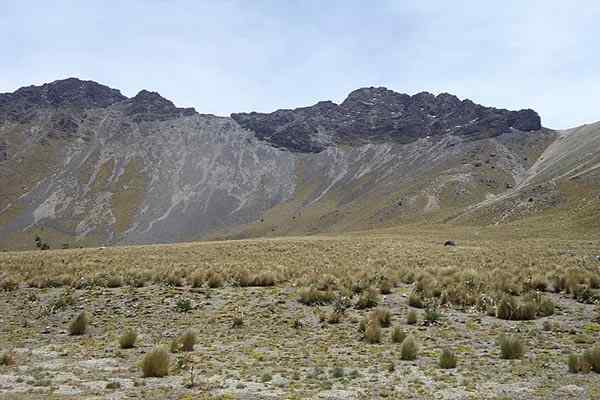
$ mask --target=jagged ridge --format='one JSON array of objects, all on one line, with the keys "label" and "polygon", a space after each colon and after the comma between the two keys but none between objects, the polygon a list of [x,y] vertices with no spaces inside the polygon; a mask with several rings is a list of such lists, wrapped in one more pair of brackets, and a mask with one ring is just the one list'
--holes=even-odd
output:
[{"label": "jagged ridge", "polygon": [[521,131],[530,131],[542,129],[539,115],[533,110],[512,111],[481,106],[469,100],[459,100],[456,96],[445,93],[436,96],[430,93],[424,92],[411,96],[395,92],[382,87],[376,88],[372,87],[355,90],[339,105],[329,101],[320,102],[313,106],[288,110],[279,110],[269,114],[257,113],[236,113],[231,115],[240,125],[255,132],[257,136],[278,146],[301,152],[317,152],[334,143],[352,143],[376,140],[381,141],[390,140],[403,143],[407,143],[422,137],[449,134],[463,136],[492,137],[508,131],[512,128]]}]

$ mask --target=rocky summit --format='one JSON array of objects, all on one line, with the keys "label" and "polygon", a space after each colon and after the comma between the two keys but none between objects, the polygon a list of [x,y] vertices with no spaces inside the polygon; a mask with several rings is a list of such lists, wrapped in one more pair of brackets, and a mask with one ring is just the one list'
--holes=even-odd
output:
[{"label": "rocky summit", "polygon": [[526,132],[541,130],[541,119],[534,110],[511,111],[481,106],[469,100],[461,100],[454,95],[443,93],[437,96],[427,92],[419,93],[413,96],[398,93],[382,87],[376,88],[372,87],[355,90],[339,105],[329,101],[320,102],[313,106],[288,110],[279,110],[269,114],[249,113],[232,114],[232,118],[242,126],[255,132],[257,136],[275,145],[299,152],[320,152],[328,145],[343,143],[366,143],[370,141],[390,141],[405,143],[431,136],[452,135],[476,138],[491,137],[515,130]]},{"label": "rocky summit", "polygon": [[486,224],[513,223],[550,212],[560,216],[547,221],[572,221],[579,226],[590,226],[597,206],[600,152],[587,150],[600,148],[600,125],[593,124],[562,131],[543,128],[539,115],[533,110],[512,111],[483,106],[450,94],[419,93],[411,96],[383,88],[363,88],[352,91],[340,105],[327,100],[307,107],[263,113],[234,113],[228,118],[198,113],[192,108],[180,108],[154,91],[143,90],[131,99],[100,83],[71,78],[0,94],[0,245],[4,248],[29,248],[36,245],[33,239],[37,235],[52,248],[105,244],[173,242],[207,238],[235,238],[323,233],[377,228],[419,222]]}]

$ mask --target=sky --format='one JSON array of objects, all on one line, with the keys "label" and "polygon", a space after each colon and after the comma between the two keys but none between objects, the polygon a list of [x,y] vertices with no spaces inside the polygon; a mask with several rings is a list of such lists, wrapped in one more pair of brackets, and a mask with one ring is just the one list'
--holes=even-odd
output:
[{"label": "sky", "polygon": [[510,109],[533,108],[541,115],[543,126],[562,129],[600,120],[600,1],[511,0],[493,1],[327,0],[235,0],[192,1],[162,0],[94,1],[0,0],[0,92],[11,92],[20,87],[71,77],[93,80],[121,90],[124,95],[131,97],[143,89],[155,91],[182,107],[195,107],[198,112],[225,115],[235,112],[266,111],[311,105],[322,100],[342,101],[351,90],[367,86],[384,86],[395,91],[412,94],[427,90],[435,94],[448,92],[484,105]]}]

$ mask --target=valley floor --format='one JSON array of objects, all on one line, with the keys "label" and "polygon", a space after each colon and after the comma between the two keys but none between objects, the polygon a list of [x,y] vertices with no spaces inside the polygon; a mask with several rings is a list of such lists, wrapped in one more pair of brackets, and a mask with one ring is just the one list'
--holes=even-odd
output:
[{"label": "valley floor", "polygon": [[[579,296],[579,287],[595,297],[600,264],[600,241],[581,238],[573,240],[556,238],[523,239],[473,228],[429,230],[406,232],[395,231],[339,236],[271,239],[92,249],[0,253],[0,340],[0,352],[6,355],[0,369],[0,398],[14,399],[55,398],[234,399],[374,399],[577,399],[600,398],[600,373],[569,373],[567,355],[589,349],[600,340],[599,314],[593,302]],[[525,321],[502,320],[481,307],[486,298],[504,289],[521,302],[533,291],[527,282],[532,275],[544,283],[536,285],[537,294],[554,303],[554,314]],[[141,360],[155,346],[167,346],[190,328],[198,335],[192,352],[170,352],[169,376],[143,378]],[[358,325],[374,311],[355,306],[369,289],[376,290],[377,309],[390,310],[391,327],[382,326],[379,343],[369,344]],[[420,349],[415,361],[401,361],[401,345],[390,340],[394,328],[413,335]],[[523,356],[514,360],[501,359],[498,341],[501,334],[516,335],[526,347]],[[69,323],[83,310],[91,317],[85,335],[69,335]],[[409,298],[416,293],[440,314],[438,321],[425,321],[425,309],[409,306]],[[451,348],[458,360],[456,369],[441,369],[437,363],[442,349]],[[119,348],[119,337],[127,327],[139,333],[135,348]],[[316,291],[324,296],[320,304],[304,305],[298,299]],[[417,324],[406,323],[410,310],[417,312]],[[443,246],[444,239],[455,239],[458,246]]]}]

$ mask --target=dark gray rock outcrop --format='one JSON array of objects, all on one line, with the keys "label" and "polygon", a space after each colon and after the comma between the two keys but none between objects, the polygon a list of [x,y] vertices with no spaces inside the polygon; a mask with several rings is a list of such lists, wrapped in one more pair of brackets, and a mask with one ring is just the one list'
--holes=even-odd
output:
[{"label": "dark gray rock outcrop", "polygon": [[476,138],[497,136],[512,129],[523,131],[541,130],[541,119],[534,110],[512,111],[481,106],[469,100],[460,100],[456,96],[445,93],[436,96],[430,93],[424,92],[412,96],[395,92],[382,87],[376,88],[372,87],[355,90],[339,105],[329,101],[320,102],[313,106],[287,110],[279,110],[269,114],[257,113],[237,113],[231,115],[240,125],[255,132],[258,137],[268,141],[277,146],[300,152],[319,152],[332,143],[361,143],[371,141],[391,141],[407,143],[423,137],[447,134]]}]

